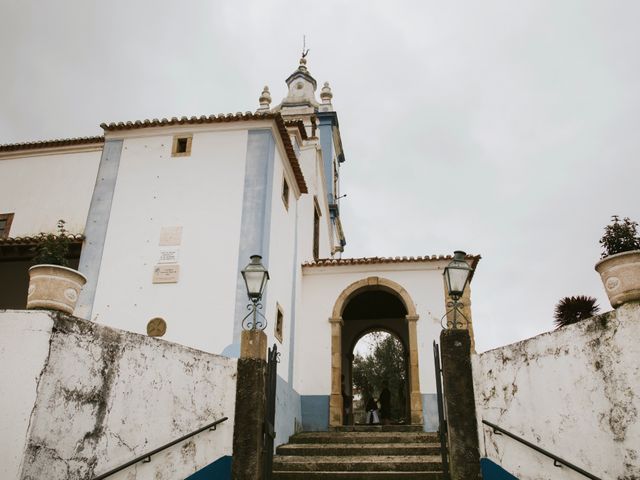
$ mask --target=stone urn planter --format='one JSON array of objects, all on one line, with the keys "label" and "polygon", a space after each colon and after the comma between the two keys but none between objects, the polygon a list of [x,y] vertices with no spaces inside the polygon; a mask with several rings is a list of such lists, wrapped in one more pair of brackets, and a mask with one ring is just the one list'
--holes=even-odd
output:
[{"label": "stone urn planter", "polygon": [[640,300],[640,249],[607,256],[595,265],[595,269],[600,275],[610,302],[612,307],[616,308],[626,302]]},{"label": "stone urn planter", "polygon": [[29,270],[29,274],[30,278],[27,301],[27,309],[48,309],[60,311],[69,314],[73,314],[81,289],[86,282],[86,277],[79,272],[70,268],[56,265],[44,264],[32,266]]}]

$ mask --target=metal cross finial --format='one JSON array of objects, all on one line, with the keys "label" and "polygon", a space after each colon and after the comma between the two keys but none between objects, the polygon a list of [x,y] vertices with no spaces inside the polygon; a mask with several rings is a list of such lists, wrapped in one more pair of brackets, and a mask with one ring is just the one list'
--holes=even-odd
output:
[{"label": "metal cross finial", "polygon": [[310,49],[306,48],[306,35],[303,35],[303,40],[302,57],[303,59],[306,58],[307,54],[308,54],[309,50]]}]

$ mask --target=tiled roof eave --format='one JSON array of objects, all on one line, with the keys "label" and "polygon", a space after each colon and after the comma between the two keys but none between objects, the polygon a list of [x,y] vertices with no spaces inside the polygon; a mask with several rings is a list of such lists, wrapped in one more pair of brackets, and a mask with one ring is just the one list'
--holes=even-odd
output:
[{"label": "tiled roof eave", "polygon": [[143,128],[186,125],[211,124],[244,121],[269,120],[275,121],[277,129],[279,133],[300,192],[304,194],[308,192],[305,180],[288,133],[286,124],[281,114],[269,112],[260,113],[244,112],[246,113],[238,112],[234,114],[221,114],[217,115],[184,117],[176,118],[178,117],[137,121],[133,122],[103,123],[101,125],[105,132],[124,131]]},{"label": "tiled roof eave", "polygon": [[[310,268],[317,267],[332,267],[358,265],[395,264],[406,263],[423,263],[452,260],[453,255],[430,255],[432,256],[376,257],[347,258],[337,259],[322,259],[312,262],[306,262],[301,266]],[[480,255],[467,255],[465,258],[470,261],[473,269],[481,258]]]},{"label": "tiled roof eave", "polygon": [[91,145],[102,145],[104,142],[104,136],[93,136],[91,137],[82,137],[63,139],[58,139],[37,141],[0,145],[0,153],[11,152],[15,152],[53,148],[72,146]]}]

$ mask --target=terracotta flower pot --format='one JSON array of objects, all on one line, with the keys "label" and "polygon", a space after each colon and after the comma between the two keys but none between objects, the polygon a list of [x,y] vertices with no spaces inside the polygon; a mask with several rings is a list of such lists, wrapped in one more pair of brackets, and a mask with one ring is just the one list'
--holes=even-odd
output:
[{"label": "terracotta flower pot", "polygon": [[86,282],[86,277],[79,272],[70,268],[54,265],[43,264],[34,266],[29,269],[30,280],[27,301],[27,309],[47,309],[60,311],[69,314],[73,314],[81,289]]},{"label": "terracotta flower pot", "polygon": [[613,255],[606,257],[595,265],[596,271],[600,274],[612,307],[616,308],[626,302],[640,300],[640,250],[634,250]]}]

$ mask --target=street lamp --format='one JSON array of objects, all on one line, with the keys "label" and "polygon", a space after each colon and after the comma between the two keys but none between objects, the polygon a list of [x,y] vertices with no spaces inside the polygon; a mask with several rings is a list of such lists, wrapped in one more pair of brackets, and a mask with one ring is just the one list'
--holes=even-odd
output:
[{"label": "street lamp", "polygon": [[[267,270],[261,262],[262,257],[259,255],[252,255],[250,262],[241,273],[245,282],[248,297],[251,303],[246,306],[250,311],[242,321],[243,328],[247,330],[264,330],[267,325],[266,317],[259,311],[262,307],[261,301],[264,290],[269,279],[269,274]],[[258,318],[259,314],[264,320],[264,322]]]},{"label": "street lamp", "polygon": [[[464,328],[469,321],[460,310],[463,304],[460,300],[468,283],[473,270],[465,260],[466,253],[462,251],[455,251],[453,260],[445,268],[443,273],[445,280],[448,294],[451,299],[447,304],[448,310],[443,319],[447,318],[446,324],[442,324],[444,328],[454,328],[452,329]],[[453,321],[448,321],[448,315],[453,311]],[[464,323],[458,321],[458,314],[464,319]]]}]

